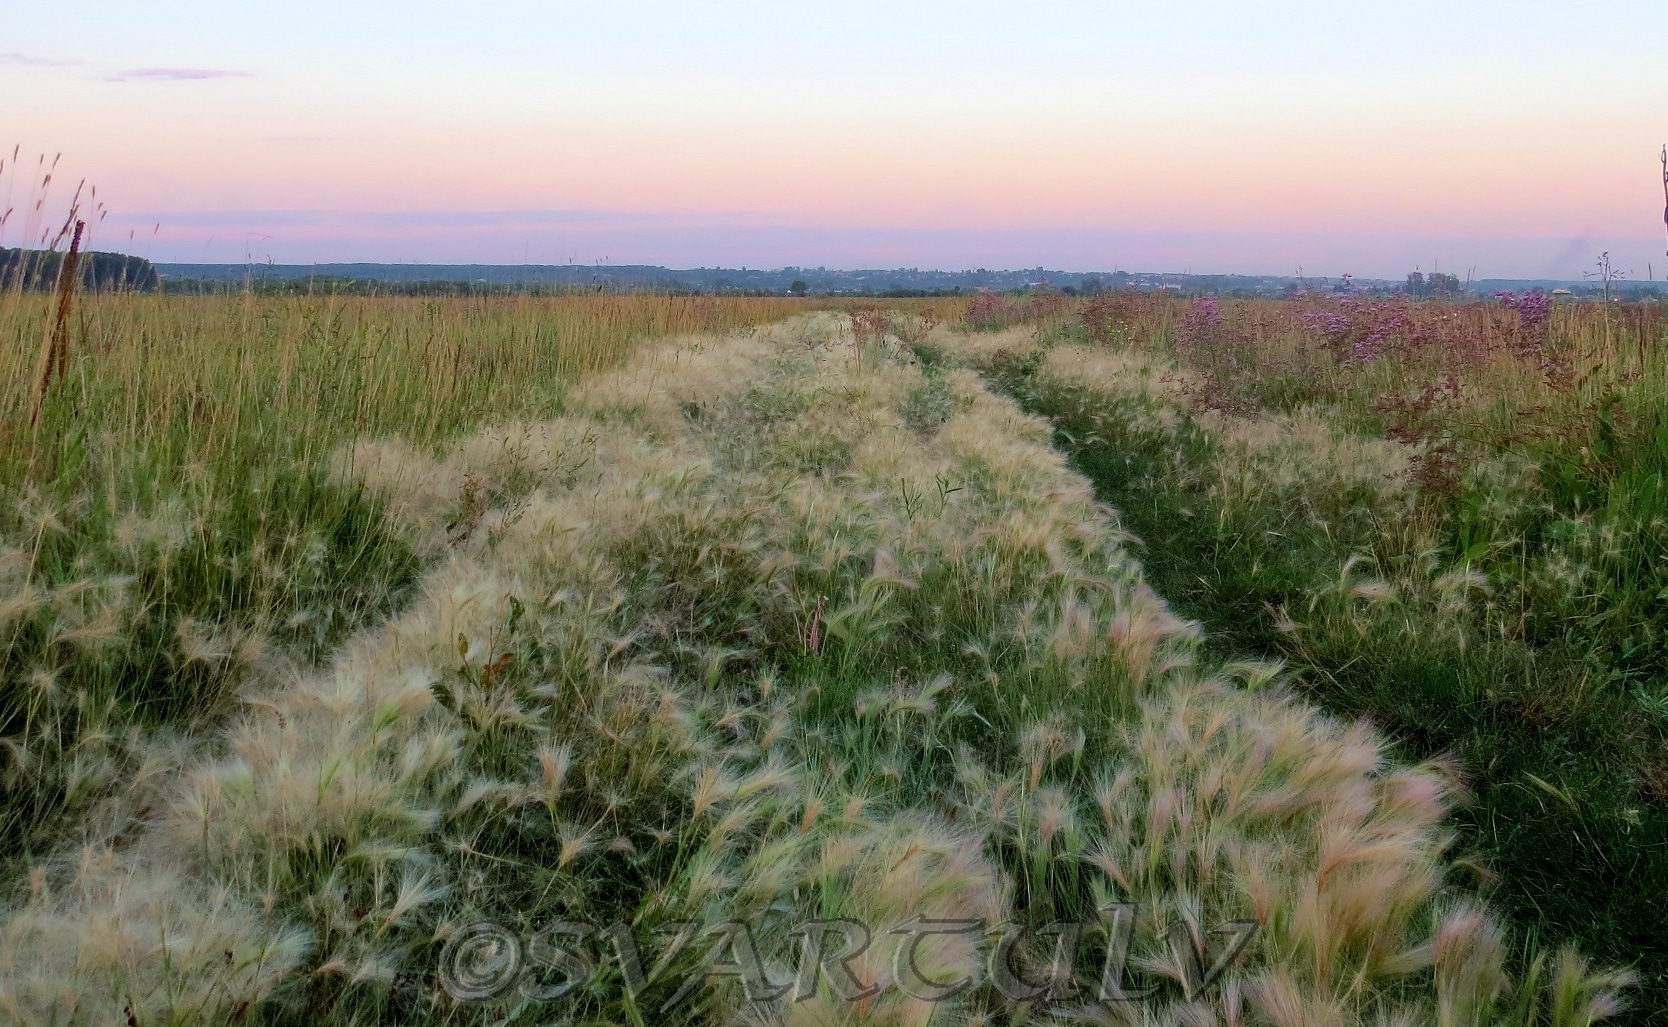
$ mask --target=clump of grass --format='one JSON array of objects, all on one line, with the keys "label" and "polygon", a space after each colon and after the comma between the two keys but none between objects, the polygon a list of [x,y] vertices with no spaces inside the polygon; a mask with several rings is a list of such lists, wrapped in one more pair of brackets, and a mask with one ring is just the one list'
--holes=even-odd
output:
[{"label": "clump of grass", "polygon": [[424,556],[389,529],[383,510],[358,484],[330,481],[329,455],[361,431],[396,431],[423,447],[486,423],[553,409],[578,376],[619,362],[643,338],[731,327],[782,314],[786,303],[701,297],[569,296],[483,301],[234,296],[194,297],[99,293],[78,296],[66,364],[33,425],[27,369],[49,313],[49,299],[13,284],[0,295],[0,327],[11,372],[0,394],[0,560],[7,646],[0,658],[0,859],[10,871],[71,838],[95,835],[136,807],[122,795],[128,774],[174,754],[181,738],[200,739],[234,710],[238,700],[325,656],[343,639],[405,603]]},{"label": "clump of grass", "polygon": [[550,413],[567,383],[584,373],[613,367],[644,340],[729,329],[781,317],[798,308],[789,300],[635,294],[462,299],[133,295],[80,296],[68,377],[56,387],[41,431],[27,434],[27,364],[47,313],[45,297],[9,292],[0,302],[0,331],[12,337],[6,390],[0,391],[0,423],[10,426],[0,451],[8,481],[53,469],[71,473],[77,445],[93,445],[106,433],[144,449],[148,463],[175,467],[247,462],[254,453],[275,451],[300,458],[326,454],[353,435],[398,433],[427,445],[483,423]]},{"label": "clump of grass", "polygon": [[[1586,305],[1500,305],[1320,304],[1305,300],[1289,305],[1222,302],[1214,325],[1187,327],[1197,311],[1139,312],[1147,329],[1084,349],[1085,336],[1015,337],[1006,352],[972,354],[984,373],[1053,421],[1056,438],[1143,543],[1144,564],[1157,589],[1206,627],[1207,647],[1224,660],[1251,655],[1293,663],[1307,694],[1333,709],[1383,723],[1415,757],[1456,753],[1478,797],[1455,817],[1498,905],[1545,938],[1571,938],[1610,961],[1636,964],[1646,976],[1645,1010],[1661,1007],[1668,956],[1643,910],[1668,899],[1668,865],[1662,861],[1665,730],[1655,696],[1660,677],[1660,517],[1661,323],[1654,310],[1609,311]],[[1214,402],[1223,346],[1235,351],[1235,403]],[[1300,392],[1289,387],[1294,367],[1308,382]]]},{"label": "clump of grass", "polygon": [[0,813],[8,843],[7,861],[39,855],[101,797],[124,790],[126,776],[146,761],[153,731],[190,734],[226,715],[241,692],[281,678],[290,664],[314,662],[340,640],[389,612],[404,594],[418,569],[408,546],[381,528],[375,505],[358,493],[299,470],[284,469],[249,482],[242,495],[217,495],[214,483],[200,480],[181,494],[151,496],[79,494],[66,502],[50,491],[26,487],[3,513],[6,649],[0,656],[0,735],[5,741]]},{"label": "clump of grass", "polygon": [[[455,1005],[430,975],[439,945],[468,921],[490,917],[528,933],[557,918],[629,923],[639,931],[746,920],[766,950],[811,916],[876,920],[876,932],[916,916],[1095,921],[1109,901],[1145,903],[1131,965],[1157,991],[1144,1012],[1159,1022],[1538,1022],[1535,1003],[1550,995],[1570,1008],[1557,1024],[1602,1017],[1626,980],[1566,958],[1549,987],[1533,973],[1508,983],[1497,929],[1447,883],[1445,816],[1458,790],[1442,765],[1396,766],[1370,726],[1345,727],[1281,691],[1274,669],[1244,664],[1218,675],[1196,669],[1197,632],[1153,593],[1088,484],[1050,450],[1048,429],[957,367],[925,371],[895,335],[856,360],[849,318],[665,345],[567,392],[554,416],[495,427],[436,447],[390,438],[358,438],[336,456],[337,475],[378,495],[389,527],[432,560],[409,607],[350,639],[330,664],[275,683],[231,725],[217,754],[169,783],[151,828],[72,864],[49,864],[0,930],[0,998],[19,1022],[216,1022],[250,1015],[321,1022],[538,1021],[550,1011],[511,996],[472,1010]],[[717,980],[663,1010],[701,953],[693,950],[632,990],[607,973],[573,994],[563,1012],[594,1022],[944,1023],[1104,1016],[1063,996],[1016,1004],[987,987],[941,1003],[890,993],[870,1003],[746,1004],[736,981]],[[1217,992],[1190,998],[1175,984],[1211,926],[1235,916],[1257,920],[1264,937]],[[978,967],[989,939],[955,935],[923,947],[924,966],[952,977]],[[929,380],[956,400],[934,433],[912,431],[906,419]],[[853,972],[879,984],[896,965],[886,939]],[[131,914],[117,896],[172,895]],[[802,449],[811,437],[834,439],[813,465]],[[953,354],[965,340],[941,331],[935,343]],[[981,333],[968,348],[1012,342]]]}]

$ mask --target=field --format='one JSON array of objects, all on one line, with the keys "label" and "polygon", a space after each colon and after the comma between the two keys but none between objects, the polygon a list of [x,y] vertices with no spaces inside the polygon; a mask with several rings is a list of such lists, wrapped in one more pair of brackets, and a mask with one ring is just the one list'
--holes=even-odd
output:
[{"label": "field", "polygon": [[[1663,630],[1668,624],[1668,519],[1662,483],[1668,468],[1668,365],[1663,354],[1665,322],[1656,306],[1549,305],[1523,298],[1455,305],[1331,297],[1285,303],[1173,299],[1111,296],[992,362],[989,375],[1028,409],[1051,418],[1057,441],[1135,535],[1148,578],[1180,614],[1199,620],[1217,658],[1280,659],[1307,698],[1346,717],[1366,717],[1390,734],[1407,759],[1450,756],[1474,799],[1455,813],[1459,860],[1492,903],[1541,940],[1566,939],[1644,973],[1639,1011],[1668,1009],[1668,951],[1651,912],[1668,904],[1668,657]],[[1022,313],[993,309],[993,322]]]},{"label": "field", "polygon": [[[874,303],[634,295],[467,299],[91,296],[80,301],[68,372],[31,428],[27,382],[47,310],[36,296],[0,297],[10,367],[0,409],[2,627],[0,1016],[21,1024],[358,1023],[884,1024],[1021,1023],[1563,1025],[1652,1021],[1668,1000],[1668,948],[1652,931],[1668,899],[1668,671],[1663,326],[1654,307],[1306,298],[1284,302],[1048,294]],[[865,925],[871,944],[836,973],[805,979],[793,955],[833,922]]]}]

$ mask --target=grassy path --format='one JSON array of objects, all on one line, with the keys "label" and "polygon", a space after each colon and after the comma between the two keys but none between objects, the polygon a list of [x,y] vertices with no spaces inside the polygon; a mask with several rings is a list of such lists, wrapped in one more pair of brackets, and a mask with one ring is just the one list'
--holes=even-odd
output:
[{"label": "grassy path", "polygon": [[[1593,686],[1590,667],[1548,649],[1450,632],[1442,604],[1391,594],[1383,573],[1394,549],[1379,534],[1399,502],[1367,479],[1341,481],[1330,473],[1339,446],[1383,444],[1335,435],[1281,451],[1281,468],[1262,466],[1244,478],[1225,470],[1236,458],[1234,436],[1263,429],[1215,416],[1196,419],[1160,370],[1138,358],[1089,355],[1079,365],[1022,346],[984,359],[985,375],[1029,410],[1052,420],[1055,440],[1133,535],[1148,579],[1182,614],[1204,625],[1206,650],[1221,660],[1256,658],[1288,661],[1304,694],[1339,715],[1368,717],[1389,732],[1409,758],[1456,757],[1476,800],[1455,813],[1463,862],[1476,865],[1479,888],[1541,944],[1572,940],[1605,961],[1636,966],[1645,980],[1631,1023],[1668,1024],[1668,941],[1661,929],[1668,902],[1668,812],[1648,773],[1662,761],[1662,729],[1625,692]],[[1294,441],[1305,427],[1289,417],[1281,429]],[[1267,485],[1281,473],[1294,478],[1287,489]]]},{"label": "grassy path", "polygon": [[[237,713],[216,756],[172,775],[136,835],[43,868],[35,887],[0,913],[0,1007],[16,1023],[216,1023],[256,1018],[321,1023],[602,1023],[852,1025],[1106,1023],[1117,1011],[1092,999],[1113,938],[1131,944],[1128,985],[1153,989],[1140,1014],[1154,1022],[1320,1027],[1445,1022],[1483,1027],[1577,1027],[1609,1014],[1622,979],[1565,952],[1508,981],[1503,930],[1455,882],[1446,847],[1451,784],[1442,766],[1398,763],[1370,725],[1347,725],[1274,688],[1256,666],[1209,672],[1193,631],[1155,594],[1089,484],[1049,447],[1047,430],[954,363],[931,359],[923,324],[821,317],[769,329],[670,341],[573,387],[555,413],[478,430],[439,447],[395,436],[357,438],[334,462],[337,480],[365,482],[425,570],[403,610],[353,635],[327,666],[297,669]],[[463,1005],[434,972],[483,919],[528,938],[557,919],[619,926],[645,945],[694,923],[706,945],[642,962],[656,972],[627,988],[622,960],[596,952],[598,968],[555,1007],[524,989],[553,983],[537,964]],[[733,975],[681,990],[744,922],[779,980],[806,920],[845,917],[871,925],[873,943],[851,966],[883,992],[856,1001],[825,979],[800,1002],[748,994]],[[1024,929],[1015,965],[1036,972],[1059,950],[1038,929],[1080,923],[1087,946],[1068,963],[1089,990],[1017,995],[992,981],[935,1002],[899,987],[900,926],[920,918],[974,920],[973,933],[927,935],[912,960],[935,980],[976,979],[1010,930]],[[1256,941],[1210,990],[1186,989],[1224,923],[1256,922]],[[1141,910],[1126,936],[1108,911],[1117,903]],[[938,330],[944,348],[976,348],[979,340]]]}]

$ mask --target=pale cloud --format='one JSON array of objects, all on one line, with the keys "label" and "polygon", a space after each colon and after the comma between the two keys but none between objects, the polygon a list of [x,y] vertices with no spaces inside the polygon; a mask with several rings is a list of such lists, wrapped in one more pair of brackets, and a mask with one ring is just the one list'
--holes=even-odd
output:
[{"label": "pale cloud", "polygon": [[50,58],[13,52],[0,53],[0,66],[49,67],[62,67],[78,65],[84,62],[78,60]]},{"label": "pale cloud", "polygon": [[125,82],[130,81],[197,81],[202,80],[250,77],[249,71],[203,68],[169,67],[154,67],[125,70],[109,77],[109,81]]}]

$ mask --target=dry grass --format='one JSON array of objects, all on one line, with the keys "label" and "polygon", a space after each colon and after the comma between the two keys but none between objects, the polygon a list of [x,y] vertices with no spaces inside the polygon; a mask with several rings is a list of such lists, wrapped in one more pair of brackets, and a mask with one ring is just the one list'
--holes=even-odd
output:
[{"label": "dry grass", "polygon": [[725,330],[774,320],[802,308],[801,301],[638,294],[462,299],[116,295],[88,295],[78,298],[69,377],[55,392],[57,420],[38,438],[26,434],[28,373],[24,365],[47,315],[45,297],[11,292],[0,298],[4,391],[0,393],[0,457],[9,471],[48,460],[73,411],[79,431],[135,446],[151,459],[182,466],[251,461],[259,444],[303,460],[332,450],[340,439],[363,433],[399,433],[422,445],[477,424],[544,412],[576,376],[617,366],[642,340]]},{"label": "dry grass", "polygon": [[[1110,516],[1049,446],[1047,427],[940,360],[973,340],[943,330],[913,341],[824,316],[754,333],[684,339],[645,352],[563,396],[555,416],[507,422],[435,447],[377,432],[340,449],[335,474],[384,495],[386,524],[426,558],[415,602],[349,639],[332,662],[253,687],[214,755],[161,775],[156,810],[130,838],[120,830],[43,866],[0,928],[0,1005],[16,1023],[190,1023],[298,1015],[318,1023],[541,1020],[551,1010],[508,1001],[473,1011],[455,1006],[430,976],[438,945],[464,922],[490,916],[526,930],[560,916],[655,925],[751,919],[768,948],[806,916],[864,918],[883,928],[917,915],[1027,921],[1093,918],[1108,901],[1144,903],[1132,963],[1154,982],[1187,976],[1173,938],[1200,939],[1222,919],[1254,917],[1263,934],[1219,990],[1189,999],[1172,985],[1131,1013],[1165,1024],[1584,1024],[1607,1013],[1626,975],[1596,975],[1568,956],[1550,986],[1505,980],[1498,928],[1450,894],[1444,861],[1453,782],[1443,766],[1396,767],[1371,727],[1340,725],[1271,686],[1269,668],[1237,667],[1238,682],[1193,669],[1196,633],[1147,588]],[[938,1004],[890,992],[868,1003],[748,1004],[723,980],[663,1015],[664,979],[639,1003],[606,978],[569,999],[572,1015],[601,1022],[860,1024],[1103,1021],[1118,1009],[1064,1001],[1011,1004],[988,988]],[[989,939],[942,936],[924,948],[920,964],[947,978],[977,969]],[[882,984],[893,967],[885,943],[854,972]]]},{"label": "dry grass", "polygon": [[646,338],[755,324],[798,307],[791,301],[691,297],[583,295],[494,301],[91,295],[78,297],[66,376],[55,383],[39,427],[30,427],[27,365],[46,325],[47,296],[0,292],[0,333],[9,375],[0,403],[0,562],[6,647],[0,660],[0,867],[99,828],[85,818],[130,776],[151,763],[151,741],[179,732],[195,739],[228,714],[241,690],[329,652],[340,639],[404,603],[418,568],[408,543],[384,529],[378,507],[357,489],[330,481],[329,454],[362,431],[396,432],[424,450],[479,425],[552,413],[578,376],[619,364]]},{"label": "dry grass", "polygon": [[1605,960],[1637,966],[1645,982],[1637,1023],[1657,1023],[1668,1010],[1668,953],[1648,913],[1668,894],[1663,798],[1668,741],[1663,608],[1668,402],[1663,320],[1654,305],[1554,304],[1545,334],[1526,333],[1516,310],[1496,302],[1409,304],[1375,301],[1352,312],[1330,299],[1205,302],[1158,296],[1122,296],[1104,321],[1047,324],[986,339],[972,360],[1055,426],[1055,436],[1142,541],[1144,566],[1167,598],[1203,621],[1217,658],[1287,660],[1307,695],[1346,716],[1368,716],[1392,731],[1411,756],[1457,755],[1479,798],[1453,818],[1490,899],[1541,938],[1576,941]]}]

